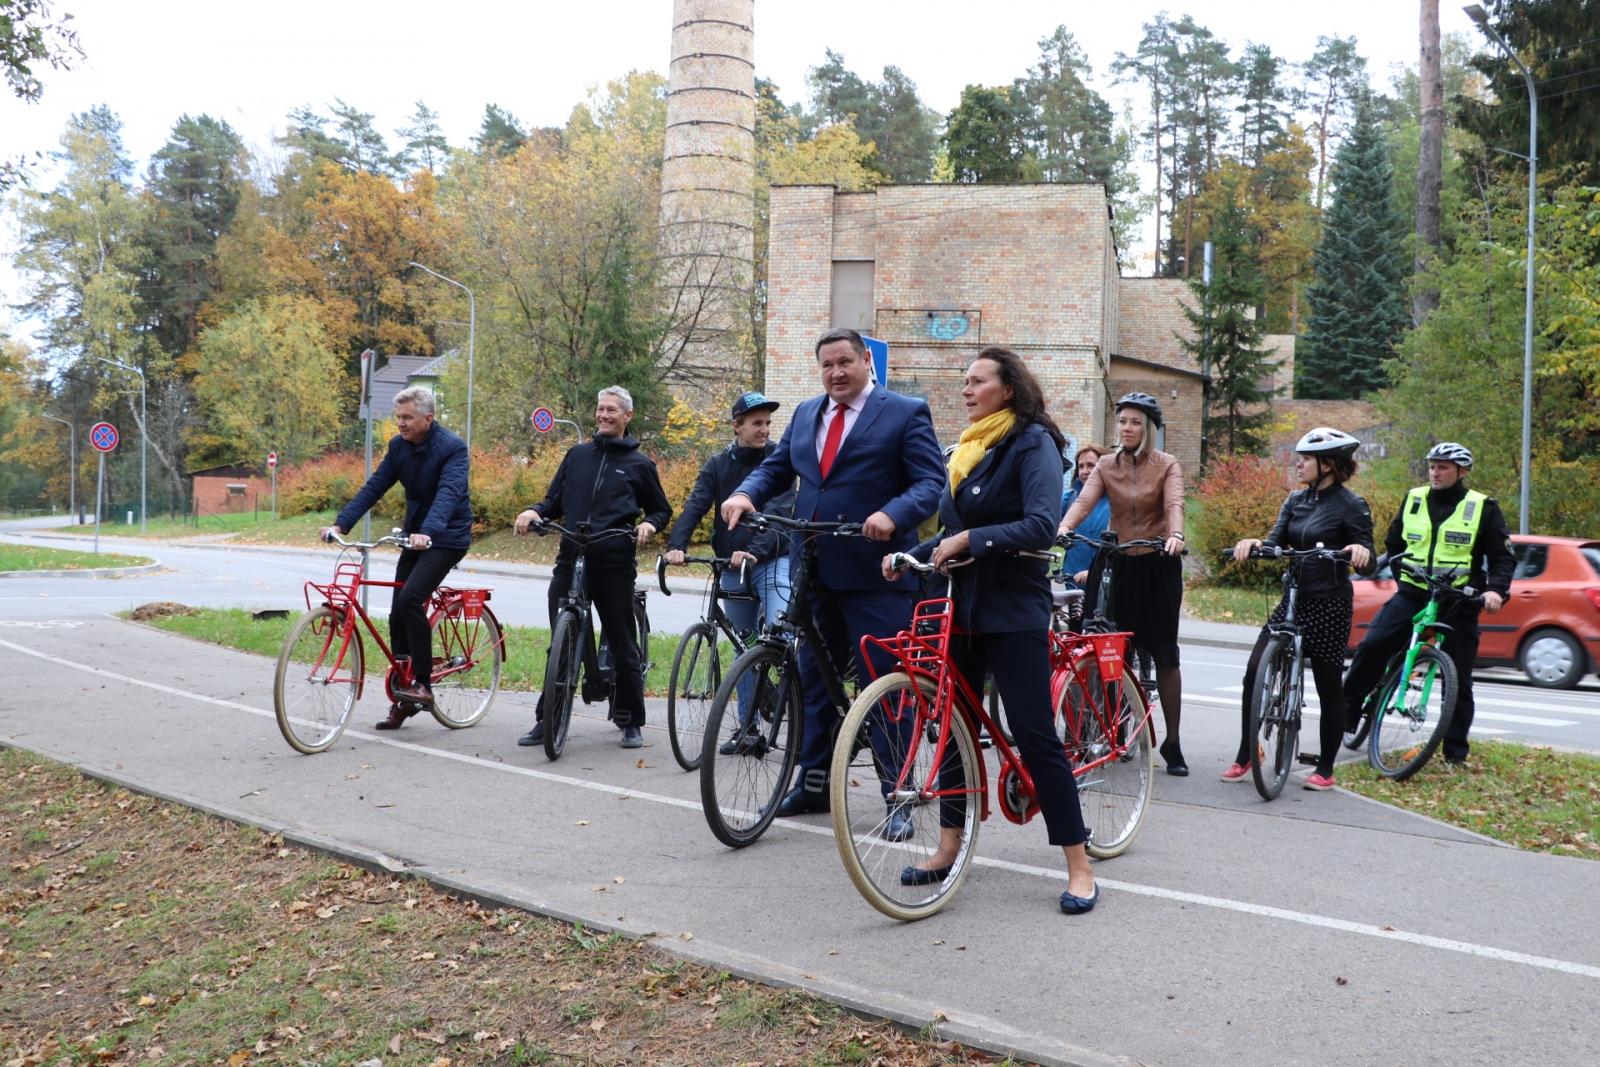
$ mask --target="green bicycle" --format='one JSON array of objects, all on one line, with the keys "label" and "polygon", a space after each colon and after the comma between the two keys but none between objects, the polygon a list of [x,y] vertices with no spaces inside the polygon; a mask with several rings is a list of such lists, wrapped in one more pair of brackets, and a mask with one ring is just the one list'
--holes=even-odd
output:
[{"label": "green bicycle", "polygon": [[1388,558],[1389,564],[1428,585],[1429,601],[1415,614],[1409,646],[1391,659],[1384,676],[1362,710],[1360,721],[1345,737],[1345,746],[1355,751],[1366,740],[1370,765],[1385,777],[1403,781],[1420,771],[1443,741],[1453,716],[1460,682],[1455,664],[1441,649],[1452,627],[1438,621],[1442,604],[1462,601],[1481,604],[1483,599],[1470,588],[1454,587],[1455,568],[1436,576],[1406,561],[1406,553]]}]

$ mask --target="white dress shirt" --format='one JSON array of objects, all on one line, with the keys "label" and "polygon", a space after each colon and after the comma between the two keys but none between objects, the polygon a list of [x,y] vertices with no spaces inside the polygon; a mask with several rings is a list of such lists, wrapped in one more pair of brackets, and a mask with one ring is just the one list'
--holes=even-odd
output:
[{"label": "white dress shirt", "polygon": [[832,420],[842,408],[842,416],[845,421],[839,444],[841,448],[857,420],[874,388],[874,384],[869,380],[864,389],[850,403],[839,405],[829,398],[825,406],[815,444],[817,457],[820,464]]}]

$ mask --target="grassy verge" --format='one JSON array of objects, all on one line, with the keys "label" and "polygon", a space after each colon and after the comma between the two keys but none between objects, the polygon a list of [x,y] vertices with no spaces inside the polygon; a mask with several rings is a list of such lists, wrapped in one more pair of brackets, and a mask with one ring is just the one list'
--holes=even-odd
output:
[{"label": "grassy verge", "polygon": [[0,543],[0,571],[65,570],[136,566],[148,564],[152,561],[145,557],[105,553],[97,555],[91,552],[45,548]]},{"label": "grassy verge", "polygon": [[337,1067],[371,1061],[390,1067],[619,1063],[940,1065],[989,1060],[983,1055],[901,1034],[885,1023],[867,1023],[807,994],[775,990],[674,959],[646,945],[517,912],[481,910],[410,880],[399,881],[281,846],[281,839],[94,781],[25,752],[0,751],[0,825],[10,846],[0,897],[0,1061],[35,1067],[123,1064],[240,1067],[253,1063]]},{"label": "grassy verge", "polygon": [[1455,769],[1436,756],[1417,775],[1401,783],[1383,778],[1364,763],[1339,768],[1339,784],[1363,795],[1422,813],[1525,849],[1596,858],[1600,851],[1600,757],[1496,741],[1474,741],[1467,765]]},{"label": "grassy verge", "polygon": [[[188,520],[165,517],[151,517],[142,533],[138,523],[111,522],[102,517],[101,535],[110,536],[169,540],[223,533],[232,533],[271,523],[270,514],[245,512],[225,515],[202,515],[197,525],[192,518]],[[58,532],[82,535],[93,530],[92,516],[90,523],[83,526],[74,525],[62,527]]]},{"label": "grassy verge", "polygon": [[1203,580],[1187,586],[1184,592],[1183,610],[1189,617],[1208,622],[1234,623],[1257,627],[1264,623],[1282,596],[1277,592],[1267,592],[1214,585]]},{"label": "grassy verge", "polygon": [[[158,628],[243,651],[276,658],[297,612],[287,619],[256,620],[250,612],[240,609],[193,609],[193,614],[177,614],[142,620]],[[547,628],[505,627],[507,657],[501,686],[508,690],[534,692],[542,688],[550,632]],[[650,659],[654,665],[646,676],[646,693],[651,696],[667,696],[672,660],[678,645],[678,635],[651,634]],[[368,673],[375,674],[382,663],[378,651],[366,634]],[[385,641],[389,640],[387,616],[373,616],[373,622]],[[732,663],[731,646],[724,646],[724,663]]]},{"label": "grassy verge", "polygon": [[[309,513],[279,520],[241,526],[238,536],[230,539],[229,543],[318,547],[317,535],[322,528],[331,524],[337,513],[329,511]],[[374,536],[381,536],[387,532],[387,523],[374,522]]]}]

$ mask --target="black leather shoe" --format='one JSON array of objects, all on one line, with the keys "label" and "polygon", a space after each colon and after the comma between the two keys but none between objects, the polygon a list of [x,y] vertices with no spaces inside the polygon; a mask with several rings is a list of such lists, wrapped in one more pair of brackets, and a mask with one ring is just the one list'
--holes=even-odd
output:
[{"label": "black leather shoe", "polygon": [[1170,740],[1163,743],[1159,748],[1159,752],[1166,766],[1166,770],[1169,775],[1183,777],[1189,775],[1189,769],[1184,759],[1178,744]]},{"label": "black leather shoe", "polygon": [[748,754],[756,748],[759,735],[756,731],[744,728],[719,747],[718,751],[721,756],[740,756]]},{"label": "black leather shoe", "polygon": [[951,872],[952,866],[948,865],[943,867],[925,870],[913,866],[909,866],[903,870],[900,879],[902,885],[909,886],[919,886],[930,885],[945,880]]},{"label": "black leather shoe", "polygon": [[536,723],[532,729],[517,739],[518,746],[528,747],[542,745],[544,738],[543,723]]},{"label": "black leather shoe", "polygon": [[881,836],[886,840],[893,842],[903,842],[914,836],[915,831],[908,804],[889,807],[889,816]]},{"label": "black leather shoe", "polygon": [[780,802],[777,814],[780,818],[809,813],[826,813],[831,810],[828,793],[808,791],[802,786],[795,786]]},{"label": "black leather shoe", "polygon": [[1069,892],[1062,892],[1060,899],[1060,906],[1062,911],[1067,914],[1083,914],[1093,910],[1098,901],[1099,887],[1097,883],[1094,892],[1090,897],[1086,898],[1076,896]]}]

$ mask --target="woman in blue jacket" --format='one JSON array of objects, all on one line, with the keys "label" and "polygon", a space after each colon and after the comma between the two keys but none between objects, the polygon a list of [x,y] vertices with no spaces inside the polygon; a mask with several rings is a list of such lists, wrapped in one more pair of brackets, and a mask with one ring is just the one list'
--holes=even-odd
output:
[{"label": "woman in blue jacket", "polygon": [[376,724],[378,729],[398,729],[406,719],[431,704],[432,636],[426,609],[430,596],[470,549],[472,517],[469,495],[469,454],[463,439],[434,421],[435,396],[427,387],[413,386],[396,394],[394,414],[399,433],[390,440],[385,457],[356,496],[324,533],[346,534],[398,480],[405,488],[406,516],[403,525],[404,544],[393,579],[401,584],[394,594],[390,618],[391,647],[397,662],[414,661],[412,685],[396,689],[388,718]]},{"label": "woman in blue jacket", "polygon": [[[1102,446],[1090,443],[1080,448],[1074,457],[1075,474],[1071,490],[1062,494],[1061,517],[1063,517],[1082,491],[1084,484],[1102,456],[1109,454],[1110,450]],[[1095,546],[1078,544],[1068,549],[1062,561],[1062,571],[1077,588],[1086,588],[1094,585],[1088,572],[1096,553]],[[1108,495],[1101,497],[1084,521],[1076,528],[1076,532],[1096,541],[1110,524],[1110,500]]]},{"label": "woman in blue jacket", "polygon": [[[1022,758],[1034,785],[1051,843],[1062,847],[1068,870],[1068,889],[1060,897],[1060,909],[1072,915],[1093,909],[1099,895],[1086,852],[1087,837],[1072,770],[1054,726],[1051,701],[1050,633],[1052,602],[1047,561],[1015,554],[1050,549],[1060,515],[1063,436],[1047,413],[1043,391],[1020,357],[1007,348],[985,348],[968,368],[962,393],[970,423],[949,459],[947,483],[940,502],[941,536],[918,546],[911,554],[938,567],[970,555],[971,563],[948,570],[958,635],[952,642],[953,664],[978,692],[991,664]],[[905,885],[931,884],[946,877],[961,845],[962,800],[943,801],[940,846],[933,855],[901,872]],[[886,556],[882,564],[886,579],[897,577]]]}]

